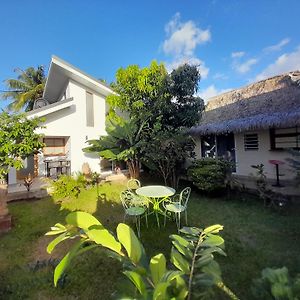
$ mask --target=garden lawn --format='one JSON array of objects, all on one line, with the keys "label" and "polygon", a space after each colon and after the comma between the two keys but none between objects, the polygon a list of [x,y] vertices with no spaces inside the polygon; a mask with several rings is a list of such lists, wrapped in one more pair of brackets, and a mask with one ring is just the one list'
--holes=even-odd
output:
[{"label": "garden lawn", "polygon": [[[119,192],[126,187],[120,184],[105,184],[100,186],[98,201],[96,188],[89,189],[81,193],[77,200],[63,203],[64,210],[49,197],[35,202],[18,202],[9,204],[9,208],[13,217],[14,227],[9,233],[0,237],[0,299],[109,299],[119,283],[124,279],[120,263],[106,255],[105,250],[97,249],[84,254],[75,259],[64,280],[62,285],[56,288],[53,287],[53,266],[68,250],[71,244],[61,244],[53,253],[50,258],[45,249],[49,241],[53,238],[44,236],[51,226],[58,222],[64,223],[64,217],[71,210],[79,209],[93,213],[105,226],[114,231],[118,223],[123,221],[123,209],[119,200]],[[265,209],[259,201],[250,198],[243,201],[237,197],[233,199],[219,198],[206,198],[193,189],[189,205],[189,225],[203,227],[217,223],[224,225],[224,230],[221,234],[225,239],[227,257],[217,257],[222,269],[224,282],[242,299],[252,299],[250,288],[252,279],[260,276],[261,270],[266,267],[278,267],[287,266],[292,275],[300,271],[300,260],[299,256],[300,242],[299,230],[300,226],[300,206],[295,206],[283,215],[269,209]],[[141,239],[149,256],[163,251],[169,258],[171,244],[168,236],[176,231],[176,225],[168,220],[167,226],[158,229],[154,218],[150,218],[149,229],[142,220]],[[223,299],[222,295],[218,293],[217,299]]]}]

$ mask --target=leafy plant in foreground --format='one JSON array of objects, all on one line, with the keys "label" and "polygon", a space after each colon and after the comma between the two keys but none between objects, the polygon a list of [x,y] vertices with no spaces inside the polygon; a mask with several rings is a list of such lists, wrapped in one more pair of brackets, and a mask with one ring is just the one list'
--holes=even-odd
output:
[{"label": "leafy plant in foreground", "polygon": [[271,299],[280,300],[295,300],[300,299],[300,273],[294,280],[289,275],[288,269],[285,267],[276,269],[269,268],[263,269],[261,278],[254,280],[252,288],[252,293],[256,299],[273,300]]},{"label": "leafy plant in foreground", "polygon": [[66,225],[57,224],[45,235],[59,235],[47,246],[47,252],[51,253],[56,246],[64,240],[76,238],[72,248],[55,268],[54,277],[54,284],[56,285],[73,259],[84,252],[99,246],[106,248],[112,256],[116,257],[124,262],[124,275],[132,282],[136,289],[134,299],[154,299],[158,300],[173,299],[192,299],[192,297],[203,298],[212,292],[214,286],[221,288],[231,299],[238,299],[224,284],[221,278],[221,270],[214,258],[215,252],[225,256],[223,249],[224,241],[218,234],[224,227],[220,225],[214,225],[203,230],[193,227],[186,227],[181,230],[182,235],[171,235],[172,243],[171,258],[172,268],[169,269],[165,256],[161,253],[154,256],[149,260],[146,255],[144,248],[132,229],[125,224],[121,223],[116,227],[117,238],[111,233],[93,216],[84,212],[72,212],[66,216]]}]

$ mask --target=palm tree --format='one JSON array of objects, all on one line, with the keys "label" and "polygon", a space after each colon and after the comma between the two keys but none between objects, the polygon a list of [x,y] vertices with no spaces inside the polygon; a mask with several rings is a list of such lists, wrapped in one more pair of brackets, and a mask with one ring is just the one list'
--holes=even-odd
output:
[{"label": "palm tree", "polygon": [[46,80],[44,66],[38,66],[37,69],[30,67],[25,70],[18,68],[14,70],[18,74],[17,79],[10,79],[4,80],[8,90],[7,91],[3,91],[1,96],[3,100],[10,99],[12,102],[8,105],[8,109],[14,111],[20,111],[21,109],[25,109],[25,111],[29,111],[33,109],[33,105],[35,100],[42,97]]}]

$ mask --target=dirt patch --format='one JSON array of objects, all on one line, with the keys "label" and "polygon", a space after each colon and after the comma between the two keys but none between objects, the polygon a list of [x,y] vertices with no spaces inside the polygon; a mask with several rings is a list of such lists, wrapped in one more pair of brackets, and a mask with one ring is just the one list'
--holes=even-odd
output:
[{"label": "dirt patch", "polygon": [[31,261],[35,261],[39,260],[40,261],[52,259],[61,259],[69,250],[73,242],[73,241],[68,240],[64,241],[57,246],[50,255],[47,253],[46,249],[48,245],[56,236],[42,236],[37,240],[36,245],[33,250],[31,256]]}]

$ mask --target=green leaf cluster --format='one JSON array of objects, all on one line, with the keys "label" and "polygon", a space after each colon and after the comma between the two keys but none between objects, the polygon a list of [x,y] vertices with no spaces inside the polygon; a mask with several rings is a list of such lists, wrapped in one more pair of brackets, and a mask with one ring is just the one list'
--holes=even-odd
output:
[{"label": "green leaf cluster", "polygon": [[296,276],[295,278],[291,278],[287,268],[283,267],[278,269],[268,268],[264,269],[261,274],[261,278],[253,280],[252,291],[255,299],[262,299],[269,300],[273,299],[278,300],[295,300],[300,299],[300,275]]},{"label": "green leaf cluster", "polygon": [[54,273],[54,284],[57,285],[58,281],[76,256],[86,251],[99,246],[107,248],[112,256],[121,259],[124,264],[124,274],[136,289],[134,296],[121,291],[120,296],[127,299],[153,299],[157,300],[174,299],[190,299],[191,295],[204,298],[213,286],[221,287],[231,298],[237,299],[234,294],[222,283],[220,267],[214,260],[214,253],[225,255],[223,248],[224,241],[218,234],[223,227],[219,225],[214,225],[203,230],[194,227],[181,229],[183,236],[177,235],[171,235],[172,245],[170,262],[172,265],[168,264],[165,256],[160,253],[148,259],[144,248],[132,229],[128,225],[121,223],[117,226],[116,236],[110,232],[93,216],[84,212],[72,212],[66,218],[66,225],[55,224],[46,235],[59,235],[47,246],[47,250],[50,254],[58,244],[68,239],[76,238],[76,242],[57,266]]},{"label": "green leaf cluster", "polygon": [[46,80],[45,71],[43,66],[39,66],[35,69],[34,67],[30,67],[24,70],[17,68],[14,71],[18,74],[17,79],[10,79],[4,80],[8,90],[2,93],[1,97],[5,100],[8,99],[12,101],[8,107],[9,110],[18,111],[25,108],[25,111],[29,111],[33,109],[34,101],[42,97],[45,85]]},{"label": "green leaf cluster", "polygon": [[36,129],[40,128],[43,120],[39,118],[29,119],[23,114],[10,114],[6,112],[0,113],[0,177],[5,176],[9,171],[10,167],[14,167],[17,169],[23,168],[23,164],[22,160],[31,155],[38,152],[44,145],[41,139],[43,135],[36,133]]},{"label": "green leaf cluster", "polygon": [[190,179],[191,179],[193,183],[199,190],[204,191],[209,193],[213,193],[221,191],[226,188],[226,181],[227,171],[230,166],[228,162],[224,160],[220,159],[210,158],[202,158],[194,161],[192,166],[188,170],[188,175]]}]

